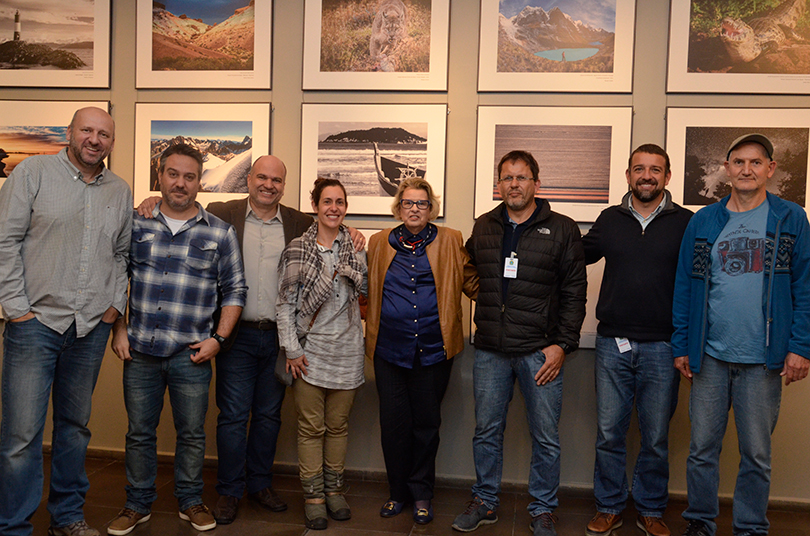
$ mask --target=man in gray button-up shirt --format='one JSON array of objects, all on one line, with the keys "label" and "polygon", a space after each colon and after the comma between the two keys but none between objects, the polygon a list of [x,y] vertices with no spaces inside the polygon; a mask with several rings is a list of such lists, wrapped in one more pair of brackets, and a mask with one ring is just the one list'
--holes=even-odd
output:
[{"label": "man in gray button-up shirt", "polygon": [[43,480],[42,438],[51,390],[53,397],[53,426],[51,482],[48,509],[51,514],[50,535],[99,535],[84,523],[83,504],[89,485],[84,467],[92,395],[113,321],[126,309],[127,267],[131,230],[132,195],[128,185],[105,167],[103,161],[111,152],[114,141],[114,120],[103,110],[90,107],[77,110],[67,130],[68,147],[56,154],[32,156],[19,164],[0,190],[0,302],[6,318],[3,364],[2,405],[2,424],[0,436],[0,535],[30,535],[34,528],[29,522],[41,500]]}]

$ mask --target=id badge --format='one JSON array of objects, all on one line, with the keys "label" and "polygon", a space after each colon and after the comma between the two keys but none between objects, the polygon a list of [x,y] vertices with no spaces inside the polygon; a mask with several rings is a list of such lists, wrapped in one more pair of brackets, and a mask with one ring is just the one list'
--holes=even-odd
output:
[{"label": "id badge", "polygon": [[631,350],[631,346],[628,339],[620,337],[616,337],[615,339],[618,349],[620,353],[624,353]]},{"label": "id badge", "polygon": [[506,258],[504,268],[504,277],[513,279],[517,277],[518,263],[518,258],[514,257],[510,258]]}]

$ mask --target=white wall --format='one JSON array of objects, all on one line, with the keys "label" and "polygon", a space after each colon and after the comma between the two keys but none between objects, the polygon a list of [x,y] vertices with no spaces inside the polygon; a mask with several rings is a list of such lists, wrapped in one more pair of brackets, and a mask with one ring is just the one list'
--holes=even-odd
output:
[{"label": "white wall", "polygon": [[[477,105],[633,106],[633,147],[649,141],[664,146],[666,107],[803,107],[809,102],[806,96],[666,95],[665,90],[669,4],[668,0],[638,0],[633,94],[614,95],[564,94],[477,94],[479,7],[477,0],[453,0],[451,7],[449,81],[447,93],[329,92],[301,92],[303,7],[302,0],[276,0],[274,7],[273,91],[233,90],[135,90],[135,2],[113,1],[112,82],[110,90],[18,89],[0,87],[0,99],[65,100],[111,100],[117,127],[117,138],[111,166],[114,171],[132,183],[135,102],[272,102],[274,109],[272,120],[272,152],[284,160],[289,168],[286,203],[297,206],[300,160],[300,103],[448,103],[449,109],[447,139],[446,217],[439,222],[458,229],[467,237],[472,227]],[[564,397],[561,427],[563,486],[591,487],[595,436],[595,401],[592,376],[593,350],[581,350],[569,358],[565,366]],[[806,418],[810,394],[810,379],[784,389],[781,416],[774,438],[772,498],[810,503],[810,459],[803,453],[810,440],[810,419]],[[440,476],[473,479],[471,440],[474,427],[472,388],[472,349],[468,347],[457,359],[444,406],[444,422],[437,466]],[[121,387],[122,364],[108,351],[94,399],[92,448],[123,451],[126,420]],[[385,471],[379,441],[376,391],[370,376],[357,398],[351,420],[348,465],[351,469]],[[521,396],[515,395],[506,432],[504,482],[526,483],[530,448]],[[688,384],[682,381],[681,401],[671,429],[671,491],[685,494],[685,463],[689,443]],[[296,464],[294,410],[289,397],[284,406],[284,423],[276,461],[287,464]],[[739,458],[732,423],[722,458],[721,493],[730,495]],[[167,454],[174,451],[174,437],[169,410],[165,410],[159,432],[159,450]],[[216,456],[213,388],[207,426],[209,456]],[[352,225],[363,228],[382,228],[391,222],[387,218],[349,218]],[[635,430],[630,437],[637,442]]]}]

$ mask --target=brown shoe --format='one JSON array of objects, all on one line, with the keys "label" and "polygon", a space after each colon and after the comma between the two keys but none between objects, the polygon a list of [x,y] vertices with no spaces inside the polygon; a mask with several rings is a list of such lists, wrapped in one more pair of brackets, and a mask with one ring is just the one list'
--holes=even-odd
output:
[{"label": "brown shoe", "polygon": [[638,515],[637,526],[648,536],[671,536],[671,532],[663,521],[661,517],[645,516]]},{"label": "brown shoe", "polygon": [[613,514],[602,512],[598,512],[587,525],[586,534],[589,536],[610,536],[614,530],[622,526],[623,521],[621,515]]},{"label": "brown shoe", "polygon": [[193,528],[199,531],[206,531],[216,528],[217,523],[207,506],[203,504],[197,504],[183,511],[179,512],[179,517],[184,520],[190,522]]},{"label": "brown shoe", "polygon": [[152,513],[142,514],[126,507],[121,510],[116,518],[111,522],[107,529],[107,533],[114,536],[123,536],[132,532],[137,525],[149,521]]},{"label": "brown shoe", "polygon": [[249,494],[250,499],[255,501],[265,508],[275,512],[282,512],[287,510],[288,506],[277,494],[271,487],[263,489],[256,493]]},{"label": "brown shoe", "polygon": [[217,523],[225,525],[233,522],[237,514],[239,498],[226,495],[220,495],[220,496],[213,512],[213,515]]}]

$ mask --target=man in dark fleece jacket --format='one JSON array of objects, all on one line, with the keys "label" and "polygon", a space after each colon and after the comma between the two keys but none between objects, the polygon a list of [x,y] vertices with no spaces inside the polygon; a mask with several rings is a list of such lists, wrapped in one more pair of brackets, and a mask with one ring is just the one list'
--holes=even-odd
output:
[{"label": "man in dark fleece jacket", "polygon": [[628,495],[626,472],[626,437],[635,399],[641,431],[641,449],[635,465],[632,493],[639,516],[636,524],[649,536],[669,536],[670,532],[662,520],[668,497],[668,437],[669,423],[677,405],[679,374],[673,366],[671,345],[673,289],[681,240],[692,213],[672,202],[670,193],[665,189],[671,177],[669,156],[659,145],[647,144],[639,147],[631,154],[626,175],[630,190],[619,205],[605,208],[583,240],[587,265],[604,258],[606,262],[596,313],[599,322],[596,349],[595,371],[597,400],[597,431],[594,485],[597,513],[587,526],[588,536],[608,535],[622,524],[622,514]]}]

